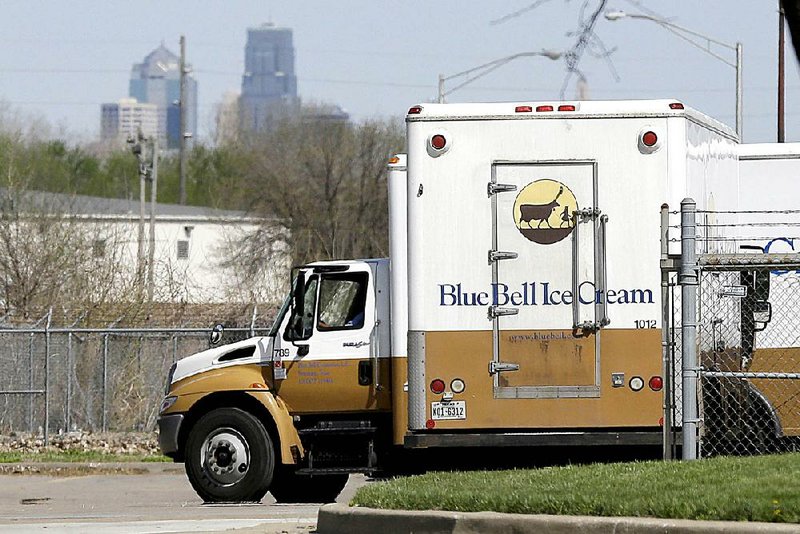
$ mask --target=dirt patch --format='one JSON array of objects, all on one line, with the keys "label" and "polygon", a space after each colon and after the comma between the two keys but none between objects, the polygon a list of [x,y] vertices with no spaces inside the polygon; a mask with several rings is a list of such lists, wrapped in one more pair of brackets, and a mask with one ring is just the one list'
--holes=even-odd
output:
[{"label": "dirt patch", "polygon": [[35,475],[59,477],[71,477],[101,475],[141,475],[151,472],[146,468],[134,466],[126,466],[95,464],[83,464],[64,466],[60,465],[36,464],[0,464],[0,475]]},{"label": "dirt patch", "polygon": [[159,455],[158,438],[156,432],[142,433],[127,432],[123,433],[94,433],[77,431],[66,433],[49,435],[49,444],[45,446],[43,436],[34,434],[13,432],[7,435],[0,435],[0,453],[10,453],[15,452],[27,454],[37,454],[67,452],[95,452],[104,454],[135,455]]}]

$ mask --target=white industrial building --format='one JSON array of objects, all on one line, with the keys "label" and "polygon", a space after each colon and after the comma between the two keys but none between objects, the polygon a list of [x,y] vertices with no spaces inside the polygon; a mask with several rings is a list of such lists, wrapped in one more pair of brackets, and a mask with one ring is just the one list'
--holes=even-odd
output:
[{"label": "white industrial building", "polygon": [[[191,303],[277,303],[282,299],[289,284],[290,258],[283,234],[284,230],[277,220],[251,217],[243,212],[179,205],[157,203],[155,207],[153,298],[156,302]],[[139,262],[140,204],[138,200],[116,199],[37,192],[26,193],[25,202],[34,212],[59,212],[75,231],[85,235],[98,262],[104,259],[117,262],[117,269],[122,269],[128,280],[136,279]],[[260,259],[236,257],[236,250],[254,236],[260,236]],[[143,261],[148,261],[150,246],[151,205],[145,203]],[[126,299],[126,295],[112,293],[112,299]]]}]

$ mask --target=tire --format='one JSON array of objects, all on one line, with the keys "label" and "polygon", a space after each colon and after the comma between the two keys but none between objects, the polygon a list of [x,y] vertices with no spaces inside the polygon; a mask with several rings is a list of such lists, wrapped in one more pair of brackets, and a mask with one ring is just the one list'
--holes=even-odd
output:
[{"label": "tire", "polygon": [[292,468],[280,469],[273,482],[270,491],[278,503],[330,503],[334,502],[345,486],[349,478],[347,474],[322,475],[312,476],[297,475]]},{"label": "tire", "polygon": [[268,489],[273,477],[275,461],[275,454],[272,441],[263,425],[252,415],[238,408],[220,408],[203,415],[190,431],[187,442],[185,460],[186,473],[193,488],[205,502],[259,502]]}]

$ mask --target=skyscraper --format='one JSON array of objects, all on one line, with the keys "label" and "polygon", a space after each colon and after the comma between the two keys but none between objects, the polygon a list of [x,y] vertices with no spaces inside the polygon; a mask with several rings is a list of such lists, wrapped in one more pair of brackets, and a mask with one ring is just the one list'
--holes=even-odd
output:
[{"label": "skyscraper", "polygon": [[[155,104],[158,109],[158,128],[160,143],[168,148],[178,148],[180,144],[180,110],[178,104],[180,97],[180,58],[162,44],[145,57],[142,63],[133,65],[128,94],[140,102]],[[191,75],[187,75],[187,100],[185,108],[187,113],[187,131],[195,136],[197,128],[197,84]]]},{"label": "skyscraper", "polygon": [[297,82],[294,69],[294,54],[292,29],[277,27],[270,22],[255,28],[249,28],[245,53],[245,70],[242,80],[242,88],[240,100],[240,109],[242,125],[245,130],[262,131],[269,128],[270,124],[274,119],[294,113],[300,105],[297,95]]}]

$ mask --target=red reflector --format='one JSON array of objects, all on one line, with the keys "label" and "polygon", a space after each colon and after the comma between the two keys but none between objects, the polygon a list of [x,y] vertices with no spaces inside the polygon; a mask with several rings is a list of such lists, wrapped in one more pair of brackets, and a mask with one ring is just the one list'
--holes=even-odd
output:
[{"label": "red reflector", "polygon": [[664,418],[662,417],[659,418],[659,422],[658,424],[663,427],[664,423]]},{"label": "red reflector", "polygon": [[522,105],[524,106],[519,106],[515,107],[515,112],[519,113],[522,112],[532,112],[532,106]]},{"label": "red reflector", "polygon": [[408,110],[408,114],[420,114],[422,110],[422,107],[420,106],[415,106],[413,107],[412,107]]},{"label": "red reflector", "polygon": [[444,136],[440,134],[437,134],[431,137],[431,145],[434,149],[438,150],[442,150],[445,146],[447,142]]},{"label": "red reflector", "polygon": [[642,142],[645,146],[652,147],[657,143],[658,139],[656,134],[652,131],[648,131],[642,135]]},{"label": "red reflector", "polygon": [[561,105],[558,107],[558,111],[575,111],[575,109],[576,109],[574,105]]},{"label": "red reflector", "polygon": [[684,109],[684,105],[681,103],[673,103],[669,104],[670,109],[676,110],[680,110]]},{"label": "red reflector", "polygon": [[542,105],[536,107],[536,111],[539,112],[552,112],[554,108],[553,107],[552,105]]},{"label": "red reflector", "polygon": [[428,429],[432,429],[434,428],[436,424],[434,420],[430,419],[429,418],[426,422],[426,428]]},{"label": "red reflector", "polygon": [[663,387],[663,381],[662,377],[658,376],[654,376],[650,378],[649,383],[649,387],[654,391],[660,391]]},{"label": "red reflector", "polygon": [[431,382],[430,387],[431,391],[436,394],[442,394],[445,390],[445,382],[440,379],[435,379]]}]

